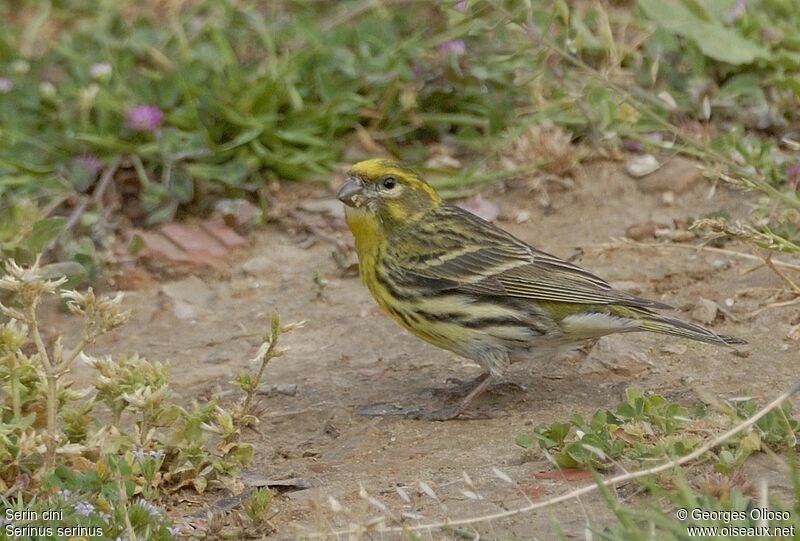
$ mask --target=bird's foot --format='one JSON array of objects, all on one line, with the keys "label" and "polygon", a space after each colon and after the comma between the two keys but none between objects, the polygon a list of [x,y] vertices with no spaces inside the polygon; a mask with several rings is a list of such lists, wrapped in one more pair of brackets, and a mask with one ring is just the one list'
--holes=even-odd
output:
[{"label": "bird's foot", "polygon": [[[431,387],[428,389],[432,394],[439,395],[444,395],[448,397],[459,396],[463,396],[476,387],[482,380],[482,375],[472,378],[447,378],[445,382],[449,386],[441,386]],[[505,393],[506,391],[517,392],[526,392],[527,388],[523,385],[512,381],[501,381],[492,384],[488,388],[489,392],[496,392]]]},{"label": "bird's foot", "polygon": [[372,417],[390,417],[395,416],[407,417],[424,420],[441,421],[453,419],[461,415],[466,409],[470,402],[488,388],[495,381],[488,372],[481,375],[473,381],[469,392],[457,405],[427,413],[419,407],[406,407],[393,404],[375,404],[359,408],[356,412],[357,415]]},{"label": "bird's foot", "polygon": [[450,377],[445,380],[445,385],[438,385],[425,389],[434,395],[444,395],[448,397],[457,396],[464,396],[479,383],[483,375],[483,374],[473,378],[462,378]]},{"label": "bird's foot", "polygon": [[469,420],[490,419],[492,416],[481,413],[477,413],[473,410],[466,411],[460,404],[450,407],[444,407],[430,412],[422,410],[409,416],[411,419],[437,422],[446,421],[457,419],[462,420]]}]

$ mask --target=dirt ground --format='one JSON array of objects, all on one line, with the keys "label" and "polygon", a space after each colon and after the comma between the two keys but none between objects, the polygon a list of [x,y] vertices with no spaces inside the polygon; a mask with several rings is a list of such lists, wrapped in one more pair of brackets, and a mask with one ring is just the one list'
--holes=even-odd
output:
[{"label": "dirt ground", "polygon": [[[616,164],[600,163],[579,170],[573,188],[551,192],[552,207],[545,212],[527,186],[488,189],[483,196],[501,206],[500,225],[539,248],[566,258],[585,248],[579,263],[612,282],[679,308],[678,316],[688,319],[700,296],[718,302],[731,314],[711,324],[716,330],[748,339],[747,356],[737,356],[727,349],[646,333],[604,338],[585,360],[533,365],[514,364],[509,378],[525,389],[500,384],[474,402],[467,418],[444,422],[356,416],[358,407],[380,403],[437,407],[455,398],[435,389],[448,389],[447,378],[475,377],[480,369],[471,363],[417,340],[381,313],[357,277],[342,278],[331,256],[332,244],[272,224],[251,235],[252,247],[240,253],[230,276],[220,279],[209,276],[157,283],[127,294],[126,304],[134,312],[130,324],[95,346],[94,353],[135,352],[154,360],[171,360],[175,393],[186,402],[226,391],[233,375],[248,365],[273,310],[279,311],[285,321],[306,320],[305,327],[283,337],[291,351],[268,366],[265,383],[298,385],[294,396],[274,393],[262,397],[261,433],[245,437],[256,444],[256,457],[249,470],[269,479],[302,478],[312,481],[312,488],[284,492],[275,499],[274,539],[287,539],[344,528],[350,523],[365,523],[382,513],[359,493],[361,487],[396,515],[407,512],[423,514],[422,522],[490,514],[525,503],[525,495],[493,474],[494,466],[521,483],[527,493],[539,498],[557,495],[591,481],[538,480],[533,474],[553,469],[539,453],[527,453],[514,444],[514,437],[540,423],[549,423],[617,404],[625,387],[634,386],[690,404],[703,392],[715,397],[734,397],[745,389],[761,403],[777,394],[798,374],[797,344],[786,338],[798,308],[773,308],[748,319],[747,314],[765,305],[780,283],[771,272],[763,268],[744,275],[756,262],[721,254],[679,249],[595,249],[624,234],[627,226],[652,220],[663,224],[725,207],[734,217],[745,215],[754,196],[719,189],[708,199],[709,185],[700,180],[686,184],[672,202],[652,186],[645,191]],[[478,532],[528,539],[551,539],[560,527],[568,538],[583,538],[586,526],[600,527],[611,518],[605,504],[595,495],[533,513],[474,525]],[[51,323],[57,329],[72,325],[66,316],[52,315]],[[321,297],[314,285],[315,273],[328,281]],[[418,489],[422,481],[436,492],[438,502]],[[334,497],[345,509],[332,514],[328,497]],[[413,502],[405,503],[395,488],[403,487]],[[343,227],[335,233],[348,244],[351,236]],[[479,493],[483,499],[470,499],[463,490]],[[529,213],[528,221],[515,221],[522,211]],[[473,481],[475,488],[465,486],[464,473]],[[422,538],[441,539],[441,531]]]}]

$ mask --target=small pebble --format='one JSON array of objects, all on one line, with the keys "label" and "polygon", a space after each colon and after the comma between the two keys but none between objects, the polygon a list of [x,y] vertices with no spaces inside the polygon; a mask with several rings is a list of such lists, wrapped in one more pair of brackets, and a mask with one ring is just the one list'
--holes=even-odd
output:
[{"label": "small pebble", "polygon": [[646,223],[634,224],[630,226],[626,229],[626,237],[638,241],[654,238],[659,225],[651,221]]},{"label": "small pebble", "polygon": [[708,299],[700,298],[696,304],[694,309],[691,314],[692,318],[697,321],[706,325],[711,323],[716,319],[719,309],[717,303]]},{"label": "small pebble", "polygon": [[629,159],[626,164],[626,170],[629,175],[635,178],[643,177],[656,171],[660,166],[658,161],[652,154],[636,155]]},{"label": "small pebble", "polygon": [[298,384],[264,384],[258,388],[257,393],[260,394],[283,394],[288,396],[292,396],[296,395],[298,388]]},{"label": "small pebble", "polygon": [[515,222],[519,224],[524,223],[530,220],[532,214],[528,211],[523,210],[518,212],[515,217]]},{"label": "small pebble", "polygon": [[273,258],[266,256],[256,256],[242,263],[241,267],[244,272],[253,275],[261,274],[273,269],[275,265]]}]

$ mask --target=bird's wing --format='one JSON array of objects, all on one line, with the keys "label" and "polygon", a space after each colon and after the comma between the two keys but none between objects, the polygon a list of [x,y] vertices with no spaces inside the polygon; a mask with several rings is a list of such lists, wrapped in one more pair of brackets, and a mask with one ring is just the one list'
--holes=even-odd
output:
[{"label": "bird's wing", "polygon": [[405,232],[404,238],[388,246],[394,252],[385,260],[397,262],[386,267],[391,282],[404,289],[410,290],[419,286],[435,291],[449,291],[491,296],[500,296],[545,301],[585,304],[613,304],[644,308],[671,308],[667,305],[635,296],[614,289],[604,280],[569,262],[534,248],[493,225],[457,207],[443,206],[437,213],[436,219]]}]

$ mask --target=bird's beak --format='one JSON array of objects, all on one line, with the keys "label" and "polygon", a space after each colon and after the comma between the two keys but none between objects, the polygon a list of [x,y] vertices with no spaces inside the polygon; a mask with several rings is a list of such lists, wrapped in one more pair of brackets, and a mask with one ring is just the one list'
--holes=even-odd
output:
[{"label": "bird's beak", "polygon": [[345,184],[340,189],[337,194],[337,198],[346,205],[353,207],[359,207],[362,201],[362,191],[363,187],[360,181],[355,177],[348,177]]}]

